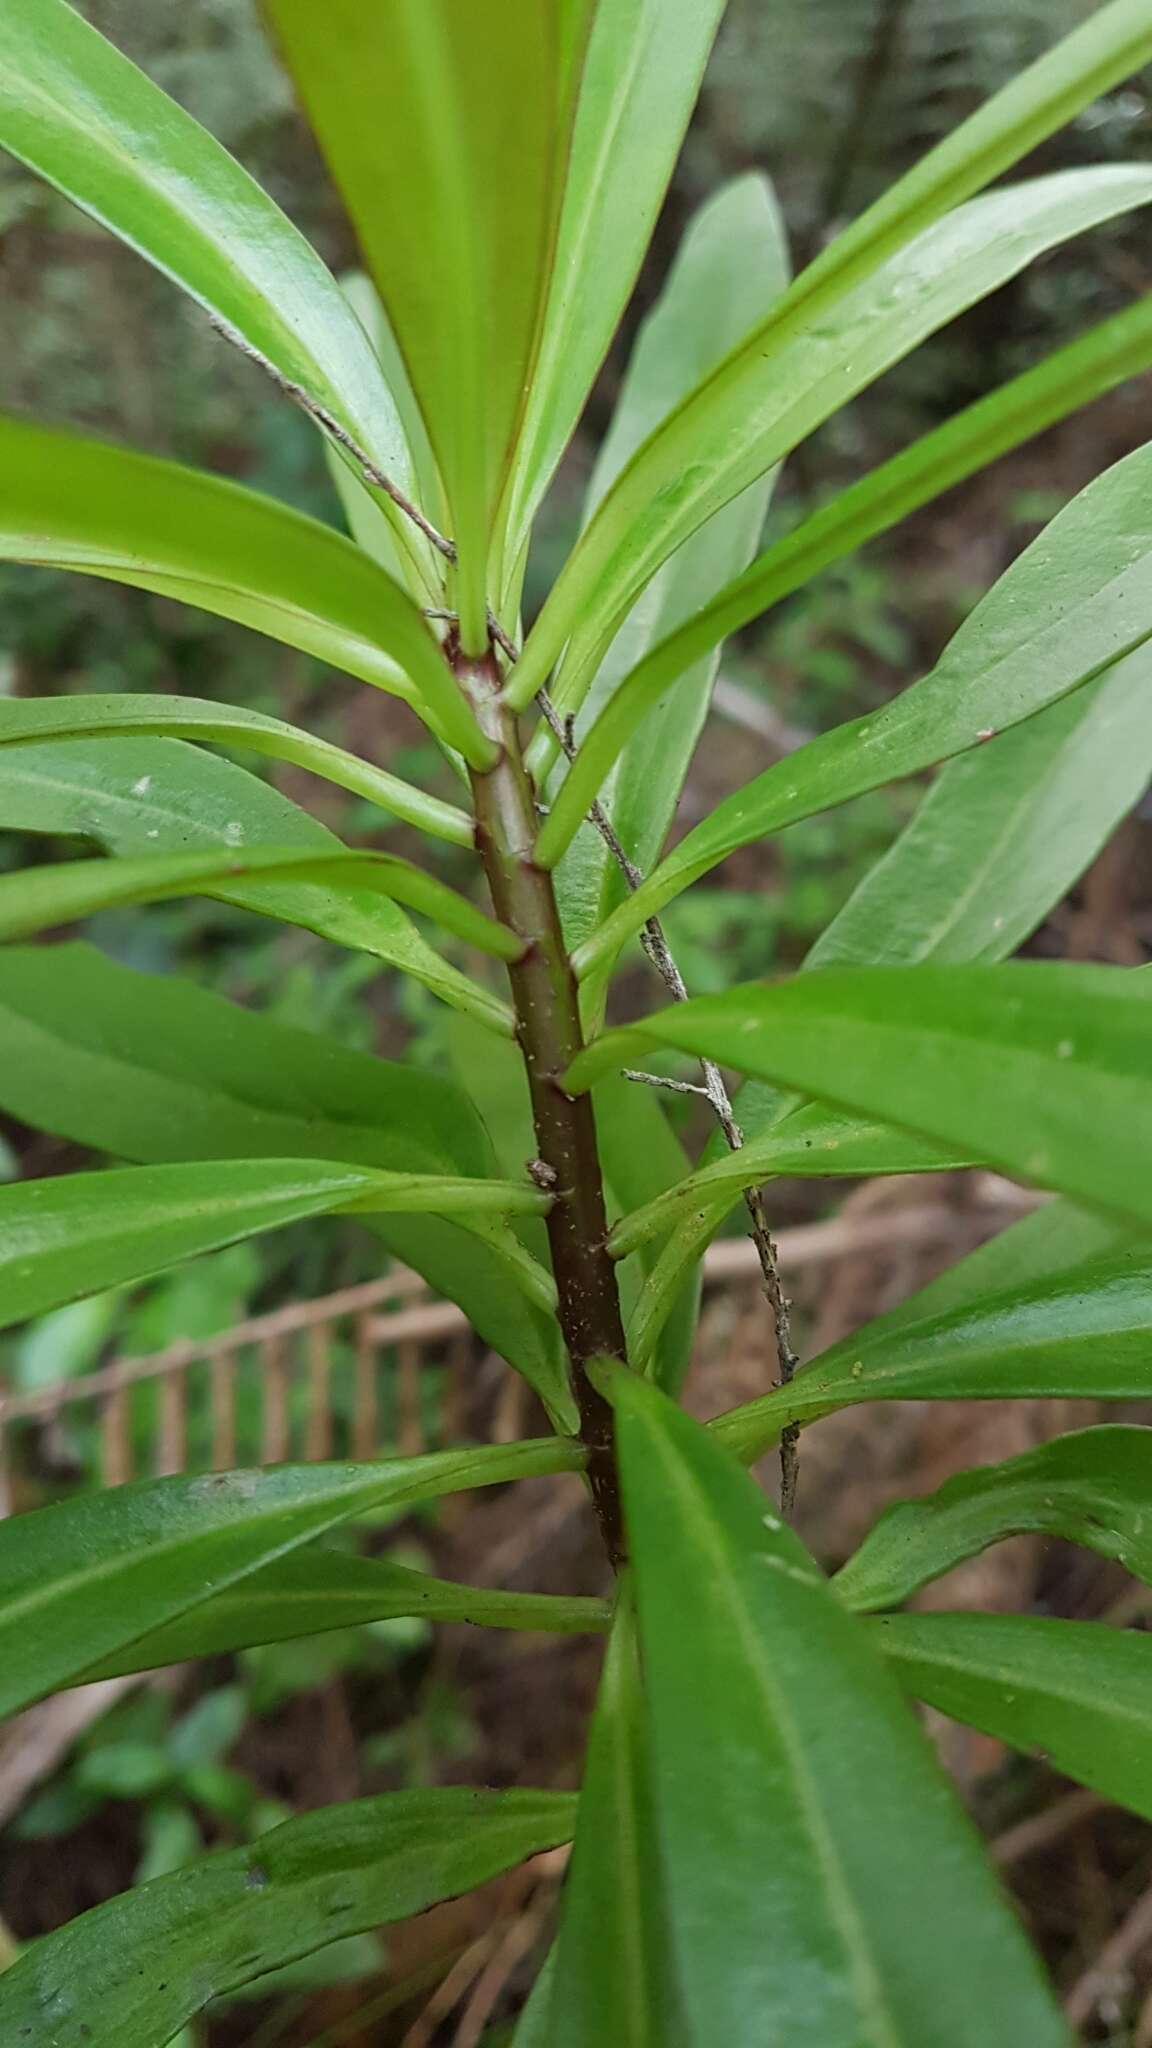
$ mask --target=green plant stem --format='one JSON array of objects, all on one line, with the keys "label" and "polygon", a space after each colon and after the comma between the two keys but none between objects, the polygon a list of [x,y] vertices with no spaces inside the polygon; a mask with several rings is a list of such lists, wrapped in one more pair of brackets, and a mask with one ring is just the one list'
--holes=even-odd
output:
[{"label": "green plant stem", "polygon": [[625,1360],[625,1342],[615,1266],[607,1251],[607,1218],[595,1123],[589,1097],[573,1098],[562,1089],[559,1078],[583,1043],[577,985],[568,959],[551,875],[535,863],[537,816],[532,785],[524,766],[515,717],[502,698],[502,676],[494,654],[478,660],[465,657],[452,641],[449,650],[458,679],[472,703],[483,732],[501,751],[492,769],[471,771],[479,847],[497,914],[527,943],[523,959],[508,965],[519,1041],[527,1073],[539,1156],[530,1169],[538,1184],[555,1196],[547,1220],[558,1299],[558,1315],[568,1354],[591,1490],[607,1551],[614,1565],[622,1560],[623,1544],[612,1409],[586,1374],[589,1360],[605,1356]]}]

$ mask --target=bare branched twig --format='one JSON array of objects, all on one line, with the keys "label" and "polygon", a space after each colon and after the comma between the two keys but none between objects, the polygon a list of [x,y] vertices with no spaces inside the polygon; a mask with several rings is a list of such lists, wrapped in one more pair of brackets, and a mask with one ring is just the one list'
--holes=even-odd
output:
[{"label": "bare branched twig", "polygon": [[[789,1300],[782,1287],[777,1253],[759,1187],[745,1188],[744,1199],[760,1266],[765,1296],[772,1314],[780,1385],[791,1382],[799,1363],[792,1344]],[[704,1087],[662,1082],[660,1078],[628,1070],[627,1077],[651,1085],[665,1085],[706,1096],[731,1152],[739,1152],[744,1143],[720,1069],[710,1060],[702,1060]],[[641,944],[676,1003],[688,1001],[688,992],[658,918],[652,917],[646,921]],[[622,845],[602,805],[596,801],[588,815],[633,892],[644,880]],[[796,1492],[798,1428],[791,1427],[782,1436],[780,1450],[782,1512],[791,1515]],[[537,697],[544,717],[568,760],[573,759],[576,749],[570,724],[562,719],[546,690]]]},{"label": "bare branched twig", "polygon": [[622,1070],[625,1079],[654,1088],[664,1089],[677,1093],[702,1097],[710,1100],[708,1088],[700,1085],[661,1075],[626,1068]]},{"label": "bare branched twig", "polygon": [[411,521],[445,560],[455,563],[457,551],[454,542],[439,532],[426,516],[374,462],[336,417],[303,386],[280,371],[260,350],[215,313],[208,312],[209,323],[217,333],[267,374],[282,394],[301,409],[353,458],[366,482],[384,492],[407,519]]}]

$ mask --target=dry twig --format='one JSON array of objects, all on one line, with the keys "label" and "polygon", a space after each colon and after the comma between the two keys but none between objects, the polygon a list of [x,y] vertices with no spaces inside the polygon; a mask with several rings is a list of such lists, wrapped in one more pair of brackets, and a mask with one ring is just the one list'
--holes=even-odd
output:
[{"label": "dry twig", "polygon": [[1065,2001],[1065,2011],[1071,2026],[1081,2027],[1104,2005],[1116,2002],[1120,1993],[1128,1991],[1132,1964],[1152,1942],[1152,1888],[1148,1888],[1140,1897],[1089,1968],[1077,1981]]}]

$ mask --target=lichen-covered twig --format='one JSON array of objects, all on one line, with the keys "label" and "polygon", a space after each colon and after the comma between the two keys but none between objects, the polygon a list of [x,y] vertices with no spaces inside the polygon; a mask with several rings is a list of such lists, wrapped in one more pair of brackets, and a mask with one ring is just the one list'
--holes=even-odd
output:
[{"label": "lichen-covered twig", "polygon": [[380,469],[337,418],[303,386],[283,373],[254,345],[215,313],[209,312],[209,322],[217,333],[267,374],[283,395],[300,408],[353,458],[366,482],[384,492],[406,518],[411,521],[445,560],[455,562],[457,553],[455,543],[440,532],[384,471]]}]

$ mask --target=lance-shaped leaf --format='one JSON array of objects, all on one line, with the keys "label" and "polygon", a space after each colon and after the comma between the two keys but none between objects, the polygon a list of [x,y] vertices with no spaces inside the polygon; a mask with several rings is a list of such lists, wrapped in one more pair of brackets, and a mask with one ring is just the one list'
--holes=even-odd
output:
[{"label": "lance-shaped leaf", "polygon": [[610,1247],[614,1256],[623,1257],[686,1219],[694,1207],[731,1205],[744,1186],[783,1176],[802,1178],[875,1177],[949,1170],[977,1163],[960,1147],[947,1148],[907,1131],[876,1124],[817,1104],[807,1104],[759,1137],[750,1138],[736,1155],[726,1151],[712,1163],[697,1170],[621,1220],[612,1231]]},{"label": "lance-shaped leaf", "polygon": [[616,1408],[625,1515],[632,1556],[672,1960],[693,2042],[818,2038],[824,2048],[859,2048],[860,2043],[985,2043],[988,2011],[1035,2048],[1067,2039],[1035,1963],[931,1754],[861,1624],[838,1604],[809,1555],[769,1509],[764,1496],[703,1429],[635,1375],[614,1374],[606,1384]]},{"label": "lance-shaped leaf", "polygon": [[[0,142],[172,279],[268,362],[274,372],[318,402],[400,489],[412,496],[414,480],[406,437],[385,377],[360,324],[320,259],[267,194],[212,136],[63,0],[10,0],[0,27]],[[412,581],[434,594],[438,586],[426,541],[383,494],[379,495]]]},{"label": "lance-shaped leaf", "polygon": [[[610,1235],[610,1251],[620,1259],[664,1239],[658,1258],[648,1261],[647,1276],[628,1325],[629,1357],[639,1370],[648,1370],[656,1358],[663,1362],[669,1341],[662,1335],[686,1266],[697,1260],[716,1235],[743,1187],[782,1175],[797,1177],[875,1176],[940,1171],[978,1163],[959,1150],[817,1104],[805,1104],[774,1121],[767,1099],[773,1092],[749,1081],[736,1097],[737,1122],[747,1138],[739,1153],[708,1145],[704,1165],[617,1221]],[[655,1376],[665,1385],[661,1363]]]},{"label": "lance-shaped leaf", "polygon": [[760,326],[635,456],[572,555],[529,640],[512,691],[519,703],[541,682],[564,641],[568,641],[556,697],[564,712],[581,700],[608,638],[653,575],[699,527],[926,337],[1015,276],[1035,258],[1071,237],[1152,199],[1152,178],[1129,179],[1114,166],[1099,166],[997,191],[956,210],[847,291],[825,323],[807,316],[776,346]]},{"label": "lance-shaped leaf", "polygon": [[455,0],[395,0],[385,11],[342,0],[320,13],[310,0],[265,0],[265,8],[349,210],[416,391],[440,465],[460,556],[458,602],[464,639],[474,651],[486,651],[486,551],[537,348],[550,274],[576,96],[591,11],[589,0],[504,0],[497,10]]},{"label": "lance-shaped leaf", "polygon": [[[269,1022],[190,984],[117,966],[86,945],[69,945],[0,951],[0,1107],[34,1126],[117,1157],[152,1164],[181,1160],[323,1157],[366,1168],[492,1177],[499,1171],[490,1141],[467,1094],[438,1075],[344,1049],[331,1040]],[[553,1317],[542,1310],[536,1287],[528,1296],[520,1246],[495,1219],[473,1218],[467,1231],[438,1217],[367,1216],[363,1220],[401,1260],[421,1272],[436,1291],[458,1302],[483,1340],[526,1375],[562,1427],[575,1425]]]},{"label": "lance-shaped leaf", "polygon": [[1152,1224],[1152,1194],[1140,1165],[1152,1140],[1152,1085],[1147,1058],[1150,976],[1116,969],[1025,962],[986,967],[832,968],[774,985],[751,984],[660,1011],[637,1027],[607,1033],[574,1061],[565,1084],[579,1091],[619,1065],[633,1065],[655,1045],[673,1046],[925,1134],[1041,1186],[1052,1187],[1137,1224]]},{"label": "lance-shaped leaf", "polygon": [[[751,175],[728,184],[691,222],[662,296],[637,340],[613,421],[589,485],[589,504],[593,509],[653,424],[780,294],[788,279],[788,255],[782,223],[768,181]],[[759,481],[701,530],[650,584],[600,665],[577,737],[611,697],[646,649],[704,602],[749,559],[759,538],[771,493],[771,477]],[[719,656],[718,650],[703,659],[647,720],[642,738],[624,753],[599,795],[626,855],[645,874],[659,857],[707,711]],[[629,888],[598,832],[587,825],[570,849],[556,879],[569,946],[589,936]]]},{"label": "lance-shaped leaf", "polygon": [[791,1420],[807,1422],[841,1407],[885,1399],[995,1399],[1025,1396],[1102,1399],[1146,1398],[1152,1387],[1152,1255],[1146,1238],[1092,1256],[1041,1279],[1007,1281],[1002,1290],[933,1311],[932,1289],[812,1360],[794,1380],[795,1393],[784,1389],[725,1416],[715,1425],[721,1437],[742,1455],[753,1456]]},{"label": "lance-shaped leaf", "polygon": [[[135,855],[259,846],[298,846],[320,855],[342,851],[342,842],[309,814],[240,767],[178,741],[137,739],[31,743],[0,750],[0,816],[10,830],[88,837],[110,854]],[[321,883],[242,877],[214,891],[220,900],[306,928],[339,945],[366,952],[412,976],[447,1003],[468,1013],[490,1029],[509,1037],[514,1025],[508,1005],[439,956],[397,904],[361,885]]]},{"label": "lance-shaped leaf", "polygon": [[571,1633],[603,1630],[611,1614],[605,1601],[473,1587],[439,1579],[388,1560],[366,1558],[316,1547],[278,1559],[77,1676],[76,1683],[150,1670],[259,1645],[307,1637],[387,1619],[403,1618],[540,1632]]},{"label": "lance-shaped leaf", "polygon": [[1152,658],[1144,651],[1115,664],[1098,679],[1011,731],[951,762],[938,777],[909,826],[864,880],[812,950],[806,965],[911,963],[923,959],[955,962],[1005,959],[1031,934],[1095,858],[1116,825],[1143,796],[1152,773]]},{"label": "lance-shaped leaf", "polygon": [[[629,1213],[634,1202],[645,1206],[682,1177],[685,1154],[661,1107],[656,1092],[621,1079],[603,1081],[595,1091],[594,1102],[611,1219],[621,1212]],[[698,1249],[678,1261],[669,1282],[662,1326],[666,1331],[661,1352],[659,1382],[672,1392],[680,1388],[691,1364],[698,1320],[701,1279]],[[661,1259],[663,1248],[658,1232],[642,1246],[636,1268],[622,1267],[619,1274],[622,1308],[629,1319]]]},{"label": "lance-shaped leaf", "polygon": [[0,1528],[0,1714],[9,1715],[94,1668],[98,1662],[184,1616],[246,1577],[353,1517],[469,1488],[580,1468],[580,1448],[558,1438],[507,1446],[477,1447],[362,1465],[330,1464],[141,1481],[10,1518]]},{"label": "lance-shaped leaf", "polygon": [[[1044,249],[1108,214],[1094,211],[1088,184],[1039,182],[959,206],[1152,52],[1152,32],[1139,0],[1118,0],[1018,78],[935,149],[802,274],[770,320],[755,328],[727,361],[687,399],[633,460],[570,561],[531,637],[514,689],[517,703],[529,703],[571,636],[567,665],[577,692],[590,652],[655,571],[696,527],[919,341],[1020,270]],[[1064,219],[1044,214],[1059,188],[1068,204]],[[1133,186],[1130,204],[1144,203]]]},{"label": "lance-shaped leaf", "polygon": [[339,884],[345,878],[423,911],[480,951],[503,961],[515,961],[524,951],[524,941],[424,870],[394,856],[342,849],[332,853],[303,853],[297,848],[236,847],[218,854],[157,855],[146,859],[88,860],[23,871],[0,878],[0,939],[23,938],[110,907],[157,902],[192,893],[214,894],[216,884],[263,874]]},{"label": "lance-shaped leaf", "polygon": [[924,1585],[1009,1535],[1034,1533],[1063,1537],[1113,1559],[1146,1583],[1152,1582],[1152,1430],[1116,1424],[1072,1433],[1006,1462],[963,1472],[928,1497],[900,1502],[887,1509],[833,1583],[842,1600],[856,1611],[868,1612],[900,1605]]},{"label": "lance-shaped leaf", "polygon": [[250,1846],[220,1853],[112,1899],[38,1943],[0,1979],[0,2023],[12,2042],[48,2029],[55,2048],[155,2048],[212,2001],[350,1935],[424,1911],[569,1838],[575,1818],[572,1795],[517,1790],[502,1792],[444,1789],[391,1794],[325,1809],[285,1823]]},{"label": "lance-shaped leaf", "polygon": [[652,1776],[646,1709],[630,1602],[626,1598],[617,1613],[609,1643],[591,1728],[575,1838],[549,1992],[551,2048],[591,2048],[609,2032],[617,2048],[665,2048],[684,2037],[669,1934],[657,1815],[657,1789]]},{"label": "lance-shaped leaf", "polygon": [[73,738],[151,736],[176,736],[245,748],[302,767],[441,839],[469,848],[474,842],[474,823],[466,813],[429,795],[335,745],[264,714],[200,699],[158,695],[114,694],[7,700],[0,704],[0,747]]},{"label": "lance-shaped leaf", "polygon": [[[773,1119],[772,1090],[748,1081],[735,1099],[738,1120],[747,1133],[761,1128],[763,1136],[750,1136],[738,1159],[725,1150],[714,1161],[622,1219],[612,1231],[611,1248],[620,1257],[674,1226],[641,1292],[629,1328],[629,1355],[642,1370],[652,1361],[684,1263],[698,1257],[717,1232],[749,1170],[759,1177],[869,1176],[942,1171],[981,1164],[979,1157],[815,1103],[803,1104]],[[1134,1229],[1080,1212],[1067,1203],[1053,1203],[1015,1225],[884,1318],[886,1328],[893,1329],[921,1304],[944,1310],[1131,1243]]]},{"label": "lance-shaped leaf", "polygon": [[1146,298],[959,414],[842,493],[765,552],[697,614],[651,650],[620,685],[610,705],[587,736],[556,828],[557,837],[567,837],[613,761],[653,708],[686,671],[727,637],[809,582],[823,570],[1012,449],[1147,366],[1152,357],[1152,298]]},{"label": "lance-shaped leaf", "polygon": [[[573,431],[626,304],[651,238],[724,9],[723,0],[667,0],[656,8],[647,0],[615,0],[596,8],[578,101],[552,280],[522,438],[511,482],[509,526],[513,552],[524,540],[536,508]],[[745,317],[744,328],[756,317],[757,308]],[[668,393],[668,406],[684,393]]]},{"label": "lance-shaped leaf", "polygon": [[907,1692],[953,1718],[992,1735],[1147,1818],[1152,1818],[1152,1638],[1098,1624],[1028,1617],[953,1613],[883,1617],[867,1626]]},{"label": "lance-shaped leaf", "polygon": [[492,754],[458,690],[422,613],[402,588],[342,534],[269,498],[208,474],[93,440],[6,417],[0,419],[0,558],[79,571],[160,593],[254,628],[406,700],[441,735],[476,765],[488,765]]},{"label": "lance-shaped leaf", "polygon": [[437,1175],[355,1171],[334,1161],[242,1159],[203,1165],[178,1164],[66,1175],[0,1187],[0,1328],[80,1298],[150,1277],[178,1262],[304,1218],[341,1212],[460,1215],[536,1213],[547,1200],[526,1184]]},{"label": "lance-shaped leaf", "polygon": [[1152,447],[1145,447],[1107,471],[1071,502],[998,582],[956,634],[931,674],[907,689],[877,713],[840,725],[772,767],[727,799],[682,841],[650,879],[577,956],[583,972],[613,950],[641,920],[739,847],[815,813],[970,749],[1040,712],[1127,658],[1152,668],[1152,533],[1146,511]]}]

